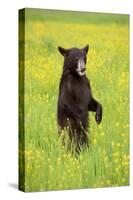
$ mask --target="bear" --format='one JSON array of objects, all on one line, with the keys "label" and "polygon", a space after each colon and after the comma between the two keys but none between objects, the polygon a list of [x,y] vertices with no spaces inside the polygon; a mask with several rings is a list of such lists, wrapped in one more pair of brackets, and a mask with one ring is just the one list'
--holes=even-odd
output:
[{"label": "bear", "polygon": [[64,61],[62,73],[59,86],[59,93],[57,107],[57,121],[59,129],[59,134],[61,134],[63,130],[67,130],[69,137],[70,141],[73,141],[75,146],[75,151],[79,153],[80,152],[82,147],[84,146],[89,147],[88,138],[89,117],[88,113],[89,111],[96,112],[95,116],[95,120],[99,125],[102,119],[102,105],[97,101],[93,98],[91,90],[90,82],[86,75],[86,71],[87,55],[89,49],[89,45],[86,45],[86,46],[80,49],[75,47],[68,49],[59,46],[58,49],[60,53],[64,58]]}]

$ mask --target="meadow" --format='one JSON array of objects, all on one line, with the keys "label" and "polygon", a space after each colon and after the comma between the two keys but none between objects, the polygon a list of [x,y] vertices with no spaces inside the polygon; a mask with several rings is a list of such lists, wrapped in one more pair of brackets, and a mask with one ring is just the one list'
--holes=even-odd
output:
[{"label": "meadow", "polygon": [[[20,103],[20,118],[23,117],[24,127],[20,123],[19,142],[19,173],[20,177],[19,188],[27,192],[32,191],[39,191],[103,187],[129,185],[129,104],[129,19],[128,15],[80,13],[57,11],[51,12],[47,10],[25,9],[25,58],[24,63],[21,49],[20,54],[19,68],[24,77],[24,88],[20,85],[20,91],[19,95],[20,99],[24,100],[24,109],[23,111]],[[66,152],[60,141],[57,131],[57,124],[56,117],[58,94],[58,88],[62,70],[63,58],[58,51],[58,45],[66,48],[75,47],[81,48],[88,44],[90,47],[87,58],[87,77],[89,78],[92,89],[93,95],[103,105],[103,119],[101,124],[97,125],[95,121],[95,114],[90,112],[89,145],[89,149],[82,152],[78,158],[74,157],[70,152]],[[20,32],[20,43],[23,43],[23,37]]]}]

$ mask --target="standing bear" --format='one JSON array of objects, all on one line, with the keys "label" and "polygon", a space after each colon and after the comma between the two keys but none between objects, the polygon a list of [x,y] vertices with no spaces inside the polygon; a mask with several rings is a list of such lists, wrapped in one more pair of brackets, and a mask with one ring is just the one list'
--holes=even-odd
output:
[{"label": "standing bear", "polygon": [[70,140],[74,143],[76,152],[80,152],[81,148],[84,146],[88,146],[88,126],[89,124],[88,111],[91,111],[96,112],[95,117],[97,124],[101,123],[102,117],[102,108],[101,104],[94,99],[92,95],[90,84],[90,83],[86,76],[86,70],[87,54],[89,47],[88,45],[81,49],[77,48],[75,48],[65,49],[61,47],[57,47],[62,56],[64,56],[64,60],[62,76],[61,76],[59,88],[59,93],[57,109],[57,116],[59,131],[60,134],[66,130],[69,136]]}]

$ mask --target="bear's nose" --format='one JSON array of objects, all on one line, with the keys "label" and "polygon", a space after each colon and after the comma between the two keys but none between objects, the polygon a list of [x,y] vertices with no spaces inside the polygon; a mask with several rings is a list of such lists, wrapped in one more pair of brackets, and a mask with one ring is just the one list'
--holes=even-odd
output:
[{"label": "bear's nose", "polygon": [[85,72],[86,68],[84,67],[82,67],[81,70],[81,72]]}]

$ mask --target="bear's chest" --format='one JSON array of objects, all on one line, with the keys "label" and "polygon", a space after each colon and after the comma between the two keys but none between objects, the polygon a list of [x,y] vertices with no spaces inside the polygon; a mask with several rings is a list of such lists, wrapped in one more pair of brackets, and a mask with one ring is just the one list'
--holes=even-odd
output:
[{"label": "bear's chest", "polygon": [[75,102],[75,103],[80,104],[88,105],[88,102],[90,98],[91,94],[91,93],[87,80],[81,79],[79,80],[74,80],[73,83],[73,88],[72,97]]}]

